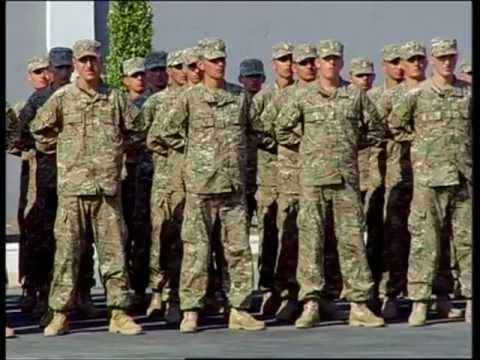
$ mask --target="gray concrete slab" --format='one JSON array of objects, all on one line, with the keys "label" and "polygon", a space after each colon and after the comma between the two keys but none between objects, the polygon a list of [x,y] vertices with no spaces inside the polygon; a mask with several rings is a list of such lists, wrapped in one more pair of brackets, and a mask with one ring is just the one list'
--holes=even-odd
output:
[{"label": "gray concrete slab", "polygon": [[[343,357],[366,358],[410,358],[414,357],[431,358],[459,358],[472,356],[472,334],[471,327],[463,322],[434,318],[429,321],[429,326],[418,328],[409,328],[406,323],[408,304],[404,302],[401,309],[402,317],[401,321],[380,329],[351,328],[343,321],[327,321],[317,328],[306,330],[297,330],[291,325],[281,325],[272,320],[267,320],[269,325],[267,330],[255,333],[232,331],[228,329],[222,316],[209,317],[202,322],[201,332],[194,334],[180,334],[176,327],[168,325],[161,320],[150,320],[141,315],[135,318],[144,326],[145,334],[132,337],[111,334],[107,332],[108,324],[105,318],[82,320],[73,313],[71,321],[71,334],[53,338],[44,338],[41,330],[34,320],[19,311],[17,305],[19,297],[18,290],[8,290],[7,295],[7,318],[19,336],[6,342],[6,351],[7,359],[171,359],[190,357],[214,358],[218,357],[275,358],[324,358]],[[94,297],[95,304],[100,308],[105,309],[105,300],[97,288]],[[464,302],[455,302],[455,307],[464,307]],[[339,306],[346,309],[348,305],[340,302]],[[253,310],[259,306],[257,300]]]}]

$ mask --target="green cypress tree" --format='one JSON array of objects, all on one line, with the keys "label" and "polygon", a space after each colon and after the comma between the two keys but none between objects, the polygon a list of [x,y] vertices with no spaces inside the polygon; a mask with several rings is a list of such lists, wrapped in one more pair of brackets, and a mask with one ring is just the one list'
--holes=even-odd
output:
[{"label": "green cypress tree", "polygon": [[123,88],[122,77],[122,62],[130,58],[138,56],[143,57],[151,51],[152,46],[153,28],[152,23],[153,15],[153,11],[149,1],[140,0],[132,1],[121,0],[119,1],[111,1],[107,21],[109,36],[109,52],[107,58],[107,66],[106,70],[107,82],[113,86]]}]

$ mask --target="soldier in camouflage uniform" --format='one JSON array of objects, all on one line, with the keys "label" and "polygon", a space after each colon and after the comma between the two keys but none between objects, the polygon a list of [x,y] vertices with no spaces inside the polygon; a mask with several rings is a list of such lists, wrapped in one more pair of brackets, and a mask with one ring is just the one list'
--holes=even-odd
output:
[{"label": "soldier in camouflage uniform", "polygon": [[66,85],[54,93],[39,111],[30,125],[31,132],[36,141],[36,148],[47,153],[56,147],[58,175],[58,209],[55,222],[56,247],[53,278],[49,296],[49,306],[53,312],[53,318],[43,332],[45,336],[55,336],[68,332],[67,314],[78,283],[80,256],[85,245],[87,229],[92,231],[98,254],[101,274],[107,293],[107,306],[111,309],[110,332],[132,335],[140,333],[142,329],[124,311],[128,303],[128,283],[124,253],[125,231],[120,194],[120,176],[123,154],[127,145],[132,146],[144,139],[142,116],[137,108],[130,103],[124,95],[101,82],[100,43],[94,40],[78,40],[73,46],[74,66],[79,78],[74,83]]},{"label": "soldier in camouflage uniform", "polygon": [[432,77],[406,93],[394,106],[389,116],[389,126],[396,143],[410,143],[414,175],[412,209],[408,224],[411,235],[411,244],[408,274],[408,295],[413,302],[412,311],[408,320],[410,326],[423,326],[426,322],[428,303],[431,298],[433,280],[439,264],[441,234],[446,223],[451,223],[455,251],[459,265],[462,293],[468,299],[465,320],[471,322],[472,223],[472,123],[471,112],[472,108],[471,87],[466,83],[456,78],[454,72],[458,54],[456,40],[434,38],[431,45]]},{"label": "soldier in camouflage uniform", "polygon": [[183,179],[183,149],[176,149],[168,148],[160,136],[160,129],[168,112],[175,103],[182,92],[187,79],[183,69],[184,61],[184,54],[182,50],[170,51],[167,58],[167,70],[169,77],[169,84],[167,88],[153,96],[145,103],[144,112],[147,122],[151,124],[147,139],[147,147],[153,151],[155,167],[151,195],[152,223],[152,241],[150,259],[150,286],[153,292],[151,302],[147,310],[147,315],[151,316],[154,312],[162,309],[162,303],[166,303],[166,309],[165,320],[169,323],[178,323],[181,319],[178,289],[182,252],[180,233],[183,216],[183,210],[185,202],[185,193]]},{"label": "soldier in camouflage uniform", "polygon": [[[142,310],[145,303],[145,289],[148,283],[148,266],[143,260],[148,257],[149,239],[149,226],[148,222],[142,221],[145,217],[149,219],[149,207],[145,205],[149,202],[149,187],[146,188],[145,194],[139,191],[137,175],[138,171],[143,155],[144,149],[140,147],[136,147],[128,150],[124,155],[124,168],[122,169],[124,177],[122,181],[122,203],[123,211],[128,233],[125,247],[126,259],[130,285],[134,292],[131,306],[133,310]],[[134,57],[124,61],[122,65],[124,78],[123,82],[128,92],[128,99],[140,110],[146,98],[143,94],[146,90],[144,57]],[[142,206],[141,213],[139,213],[136,204],[141,202]],[[147,211],[144,217],[140,216]],[[137,200],[137,195],[141,198]]]},{"label": "soldier in camouflage uniform", "polygon": [[[13,144],[9,151],[10,154],[21,157],[20,186],[19,202],[17,216],[17,221],[19,229],[19,280],[22,285],[22,296],[20,300],[20,307],[22,311],[28,313],[32,311],[36,304],[36,293],[34,284],[32,280],[33,273],[32,268],[31,242],[29,242],[25,233],[25,210],[27,203],[27,197],[28,189],[32,187],[32,183],[29,178],[30,169],[29,168],[29,162],[32,158],[32,152],[27,151],[23,151]],[[44,57],[34,56],[27,61],[27,72],[29,81],[35,91],[45,88],[49,85],[50,75],[48,71],[48,58]],[[25,106],[26,102],[20,102],[14,105],[15,113],[19,118],[21,109]],[[20,127],[17,133],[20,136]]]},{"label": "soldier in camouflage uniform", "polygon": [[247,131],[251,130],[248,116],[249,98],[241,88],[225,81],[226,50],[223,40],[216,38],[207,38],[198,42],[202,58],[198,65],[204,73],[203,82],[185,91],[166,115],[161,128],[161,139],[175,149],[185,149],[184,168],[184,176],[186,189],[186,201],[182,228],[183,254],[180,283],[180,301],[184,316],[180,326],[180,332],[195,332],[198,328],[198,312],[202,307],[208,283],[208,263],[212,230],[216,221],[220,222],[222,243],[231,280],[229,298],[231,306],[229,321],[229,329],[262,330],[266,324],[253,318],[247,311],[253,286],[252,257],[248,236],[248,218],[245,194],[246,180],[245,168],[246,162]]},{"label": "soldier in camouflage uniform", "polygon": [[290,146],[300,143],[299,151],[301,168],[300,175],[301,193],[300,208],[298,217],[299,239],[299,257],[297,274],[300,285],[299,299],[304,302],[303,312],[294,324],[298,328],[309,328],[316,325],[320,322],[318,301],[321,297],[321,291],[325,283],[324,271],[325,215],[329,208],[333,211],[335,232],[338,242],[345,297],[351,304],[349,324],[353,326],[379,327],[384,325],[383,319],[375,316],[365,304],[371,296],[373,283],[366,256],[365,246],[363,242],[364,220],[359,188],[357,153],[358,147],[381,143],[384,131],[374,105],[368,98],[364,91],[350,88],[341,82],[340,73],[343,63],[343,45],[335,40],[322,40],[317,47],[319,57],[316,62],[319,72],[318,80],[297,90],[280,111],[275,127],[278,143]]},{"label": "soldier in camouflage uniform", "polygon": [[[299,173],[298,144],[287,146],[279,144],[277,148],[278,193],[277,204],[278,209],[277,216],[278,235],[279,243],[277,249],[263,249],[263,251],[271,251],[274,257],[273,280],[269,290],[273,292],[272,297],[281,299],[280,306],[276,313],[276,318],[281,321],[289,321],[293,319],[297,307],[298,287],[296,279],[296,273],[298,257],[298,229],[296,223],[299,204]],[[274,138],[275,121],[282,107],[295,92],[297,88],[305,87],[309,83],[315,80],[317,71],[315,64],[317,53],[315,47],[310,44],[303,43],[295,46],[292,55],[293,64],[292,69],[298,78],[297,82],[272,98],[266,107],[260,118],[262,124],[270,124],[271,137]]]},{"label": "soldier in camouflage uniform", "polygon": [[471,62],[467,61],[464,61],[460,66],[460,74],[459,78],[464,81],[470,84],[472,84],[473,69],[472,68]]},{"label": "soldier in camouflage uniform", "polygon": [[149,97],[159,91],[164,90],[168,83],[168,75],[166,71],[166,63],[167,53],[164,51],[156,51],[150,53],[146,55],[145,60],[145,71],[147,86],[147,88],[143,96]]},{"label": "soldier in camouflage uniform", "polygon": [[[369,266],[371,270],[375,284],[375,293],[382,275],[381,266],[381,259],[383,228],[383,200],[384,190],[383,181],[385,170],[384,162],[385,152],[384,147],[376,146],[370,146],[358,151],[358,157],[360,188],[362,198],[364,205],[364,210],[367,228],[366,237],[367,255]],[[375,77],[374,66],[372,61],[367,58],[361,57],[356,57],[351,60],[350,69],[351,85],[368,92],[372,87]],[[375,294],[374,299],[379,298]]]},{"label": "soldier in camouflage uniform", "polygon": [[[408,264],[408,255],[410,244],[410,236],[407,225],[412,194],[412,168],[408,143],[398,143],[388,139],[386,145],[386,160],[384,216],[384,240],[382,258],[382,270],[383,274],[379,286],[379,296],[382,301],[382,314],[387,319],[397,318],[397,304],[396,299],[401,293],[406,291],[406,279]],[[376,105],[381,117],[388,122],[388,116],[395,103],[410,89],[416,87],[421,82],[425,80],[425,73],[427,65],[425,46],[417,41],[408,41],[399,48],[393,46],[385,48],[384,55],[390,58],[400,56],[405,80],[398,85],[384,90],[382,95],[376,98]]]}]

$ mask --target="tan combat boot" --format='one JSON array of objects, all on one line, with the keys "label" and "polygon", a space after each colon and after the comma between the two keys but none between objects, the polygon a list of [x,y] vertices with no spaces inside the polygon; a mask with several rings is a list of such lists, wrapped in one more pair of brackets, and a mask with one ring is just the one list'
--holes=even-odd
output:
[{"label": "tan combat boot", "polygon": [[284,299],[281,304],[275,316],[278,321],[292,321],[298,307],[297,301],[296,301],[292,299]]},{"label": "tan combat boot", "polygon": [[55,311],[53,311],[53,315],[52,319],[48,325],[44,330],[44,336],[48,337],[51,336],[55,336],[64,334],[68,332],[68,324],[67,317],[66,313]]},{"label": "tan combat boot", "polygon": [[462,310],[453,307],[450,299],[447,295],[447,297],[439,297],[437,298],[436,307],[436,311],[438,315],[442,318],[446,318],[453,319],[462,317],[464,315]]},{"label": "tan combat boot", "polygon": [[266,328],[265,323],[256,319],[246,311],[241,309],[231,308],[229,318],[229,323],[228,328],[234,330],[240,330],[255,331],[262,330]]},{"label": "tan combat boot", "polygon": [[178,302],[168,302],[167,305],[165,319],[166,323],[171,324],[175,324],[179,323],[182,319],[181,314],[180,307]]},{"label": "tan combat boot", "polygon": [[124,335],[136,335],[142,333],[142,328],[140,325],[136,324],[133,318],[126,314],[124,310],[112,310],[109,328],[109,332],[114,333],[118,333]]},{"label": "tan combat boot", "polygon": [[265,316],[271,315],[275,314],[280,305],[281,300],[279,296],[276,292],[268,291],[263,294],[261,307],[260,308],[260,313]]},{"label": "tan combat boot", "polygon": [[304,304],[302,313],[300,317],[296,320],[295,325],[296,328],[301,329],[310,328],[319,325],[320,321],[319,308],[318,302],[315,300],[309,300]]},{"label": "tan combat boot", "polygon": [[198,330],[198,312],[196,311],[187,311],[185,312],[184,312],[182,321],[180,325],[180,332],[185,333],[190,333],[197,332]]},{"label": "tan combat boot", "polygon": [[465,315],[465,322],[469,324],[471,324],[471,314],[472,300],[467,300],[466,304]]},{"label": "tan combat boot", "polygon": [[397,302],[395,298],[385,298],[383,301],[381,310],[383,318],[387,320],[391,320],[396,318],[398,317]]},{"label": "tan combat boot", "polygon": [[428,305],[426,302],[418,301],[414,301],[412,305],[412,308],[408,321],[409,326],[422,326],[426,324],[427,313],[428,309]]},{"label": "tan combat boot", "polygon": [[162,308],[162,295],[160,292],[154,291],[152,294],[151,300],[146,312],[147,317],[151,317],[152,316],[156,313],[161,312]]},{"label": "tan combat boot", "polygon": [[5,329],[5,338],[12,338],[16,337],[15,332],[13,329],[8,326],[6,326]]},{"label": "tan combat boot", "polygon": [[375,315],[368,307],[365,302],[350,302],[351,308],[350,307],[349,326],[377,327],[381,327],[385,325],[384,319]]}]

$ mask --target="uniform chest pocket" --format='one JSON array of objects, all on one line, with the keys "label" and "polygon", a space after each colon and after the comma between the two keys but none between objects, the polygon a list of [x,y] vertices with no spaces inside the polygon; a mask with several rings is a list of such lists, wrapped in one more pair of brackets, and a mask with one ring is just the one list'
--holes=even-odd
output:
[{"label": "uniform chest pocket", "polygon": [[334,113],[332,112],[327,113],[314,109],[306,109],[303,113],[304,121],[305,123],[316,124],[322,124],[330,120],[334,120]]},{"label": "uniform chest pocket", "polygon": [[84,132],[84,125],[83,116],[82,112],[78,111],[70,110],[65,110],[63,116],[63,130],[64,136],[68,136],[73,137],[82,136]]},{"label": "uniform chest pocket", "polygon": [[195,112],[192,117],[191,124],[193,128],[209,128],[214,127],[215,123],[215,120],[212,113],[206,112]]}]

